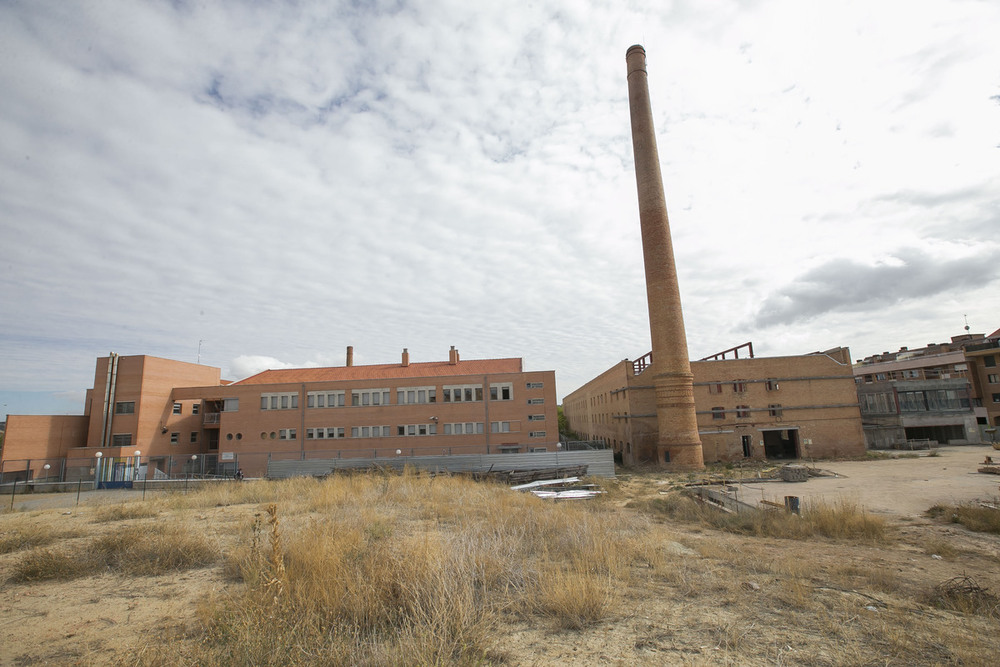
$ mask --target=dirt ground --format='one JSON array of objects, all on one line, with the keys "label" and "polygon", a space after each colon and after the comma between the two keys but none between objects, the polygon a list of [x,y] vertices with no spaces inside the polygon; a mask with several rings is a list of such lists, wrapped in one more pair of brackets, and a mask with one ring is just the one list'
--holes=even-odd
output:
[{"label": "dirt ground", "polygon": [[[747,472],[740,491],[743,501],[754,503],[761,498],[779,502],[788,494],[803,498],[852,499],[898,526],[899,540],[880,546],[750,538],[689,526],[668,526],[678,561],[678,577],[621,593],[626,603],[607,621],[579,631],[559,631],[528,622],[512,624],[501,643],[507,665],[813,664],[998,664],[1000,657],[1000,621],[915,609],[910,602],[919,590],[967,573],[994,592],[1000,592],[1000,536],[973,533],[953,524],[936,523],[922,515],[931,505],[1000,497],[1000,477],[975,472],[986,455],[1000,454],[987,447],[948,447],[933,456],[867,461],[822,461],[808,464],[836,474],[799,483],[758,482]],[[107,574],[64,582],[11,583],[8,579],[18,553],[0,554],[0,665],[103,665],[154,662],[142,654],[152,638],[190,642],[198,608],[207,595],[223,594],[228,585],[219,565],[161,577],[125,578]],[[78,506],[75,493],[15,497],[14,511],[0,515],[0,534],[22,517],[88,531],[102,530],[92,519],[100,507],[139,498],[139,492],[83,492]],[[206,508],[192,514],[224,549],[258,508],[254,505]],[[677,477],[647,473],[621,476],[621,499],[653,495]],[[954,626],[947,641],[916,641],[919,628],[946,621]],[[937,555],[935,545],[948,545],[946,556]]]},{"label": "dirt ground", "polygon": [[977,469],[987,456],[993,456],[994,460],[1000,462],[1000,452],[988,446],[956,446],[938,448],[936,456],[927,456],[927,452],[918,453],[915,458],[905,457],[871,461],[803,462],[811,467],[835,473],[836,477],[812,477],[805,483],[770,482],[757,484],[751,480],[741,484],[740,499],[753,505],[762,498],[783,503],[784,496],[798,496],[803,499],[821,499],[832,501],[842,498],[856,501],[872,512],[888,515],[918,517],[934,504],[958,504],[981,498],[1000,496],[1000,476],[977,473]]}]

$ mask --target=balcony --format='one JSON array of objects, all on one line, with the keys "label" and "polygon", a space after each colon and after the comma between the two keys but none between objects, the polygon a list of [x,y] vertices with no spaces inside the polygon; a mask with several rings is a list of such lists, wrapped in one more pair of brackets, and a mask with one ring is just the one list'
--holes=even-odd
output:
[{"label": "balcony", "polygon": [[218,428],[220,423],[220,413],[216,412],[214,413],[204,413],[203,418],[203,426],[209,427],[213,427]]}]

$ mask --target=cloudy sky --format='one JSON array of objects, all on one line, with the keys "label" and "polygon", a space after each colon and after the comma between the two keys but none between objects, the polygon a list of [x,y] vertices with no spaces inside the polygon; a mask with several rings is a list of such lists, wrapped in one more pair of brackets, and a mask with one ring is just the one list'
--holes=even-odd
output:
[{"label": "cloudy sky", "polygon": [[628,112],[625,49],[643,43],[691,353],[697,358],[752,340],[759,355],[799,354],[845,344],[855,358],[904,345],[916,347],[961,333],[966,315],[974,333],[1000,328],[1000,4],[992,0],[690,1],[541,0],[536,2],[155,0],[129,1],[0,0],[0,413],[80,413],[97,357],[119,352],[203,362],[235,380],[266,368],[343,364],[345,346],[353,345],[357,364],[395,362],[405,346],[414,361],[444,360],[451,344],[466,358],[523,356],[527,368],[556,370],[559,398],[622,359],[650,350]]}]

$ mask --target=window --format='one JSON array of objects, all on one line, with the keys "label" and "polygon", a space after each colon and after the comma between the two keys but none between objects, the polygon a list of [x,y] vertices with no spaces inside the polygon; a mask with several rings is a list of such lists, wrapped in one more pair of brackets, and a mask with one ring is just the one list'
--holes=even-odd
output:
[{"label": "window", "polygon": [[317,392],[307,392],[307,408],[324,408],[345,407],[346,391],[319,391]]},{"label": "window", "polygon": [[172,409],[173,414],[177,415],[182,414],[182,404],[180,403],[175,402],[174,404],[173,402],[173,411]]},{"label": "window", "polygon": [[899,392],[900,412],[920,412],[927,411],[927,406],[924,392],[920,391],[908,391],[904,392]]},{"label": "window", "polygon": [[995,403],[1000,403],[1000,393],[993,393],[992,396],[992,402]]},{"label": "window", "polygon": [[171,432],[170,435],[170,444],[178,444],[179,442],[179,432]]},{"label": "window", "polygon": [[782,418],[782,408],[781,404],[769,404],[768,408],[768,412],[769,416],[778,418]]},{"label": "window", "polygon": [[135,403],[132,401],[127,402],[116,402],[115,407],[115,414],[134,414]]},{"label": "window", "polygon": [[112,446],[117,447],[124,447],[132,445],[132,433],[126,434],[113,434],[112,439]]},{"label": "window", "polygon": [[779,388],[779,382],[775,379],[767,379],[765,382],[765,386],[767,391],[777,391]]},{"label": "window", "polygon": [[239,398],[224,398],[223,401],[223,412],[234,412],[238,411],[239,407]]},{"label": "window", "polygon": [[401,425],[397,426],[397,435],[402,436],[419,436],[436,435],[436,424],[411,424],[407,425]]},{"label": "window", "polygon": [[539,438],[546,437],[546,431],[530,431],[529,433],[529,437],[535,438]]},{"label": "window", "polygon": [[481,385],[447,385],[443,387],[443,402],[460,402],[483,401],[483,389]]},{"label": "window", "polygon": [[890,393],[869,393],[860,396],[861,412],[867,414],[895,414],[896,412],[894,396]]},{"label": "window", "polygon": [[527,404],[530,405],[539,405],[544,404],[544,398],[531,398],[527,400]]},{"label": "window", "polygon": [[992,355],[988,355],[983,357],[984,367],[996,367],[996,358]]},{"label": "window", "polygon": [[192,415],[198,415],[200,412],[200,403],[196,403],[192,404]]},{"label": "window", "polygon": [[531,389],[540,389],[544,387],[544,382],[526,382],[526,388],[530,390]]},{"label": "window", "polygon": [[193,431],[191,432],[190,433],[189,442],[193,444],[198,442],[198,433],[197,431]]},{"label": "window", "polygon": [[1000,383],[1000,375],[996,374],[991,374],[987,375],[988,383],[993,384],[995,384]]},{"label": "window", "polygon": [[297,409],[299,396],[297,392],[288,392],[284,393],[269,393],[261,394],[261,399],[260,406],[261,410],[278,410]]},{"label": "window", "polygon": [[278,434],[278,440],[296,440],[296,429],[279,429]]},{"label": "window", "polygon": [[390,435],[390,426],[363,426],[361,427],[351,427],[351,437],[354,438],[387,437]]},{"label": "window", "polygon": [[543,453],[547,451],[547,448],[543,446],[544,447],[531,447],[529,448],[529,452],[534,453]]},{"label": "window", "polygon": [[404,387],[397,389],[397,404],[401,405],[408,404],[415,404],[436,403],[436,387],[432,386],[426,386],[424,387]]},{"label": "window", "polygon": [[736,408],[736,417],[739,419],[743,419],[750,418],[751,414],[750,411],[750,407],[746,405],[737,405]]},{"label": "window", "polygon": [[721,394],[723,389],[722,383],[709,383],[709,394]]},{"label": "window", "polygon": [[491,433],[504,433],[511,432],[511,425],[509,421],[500,421],[496,422],[491,422],[490,427]]},{"label": "window", "polygon": [[720,420],[725,419],[725,411],[724,407],[719,406],[711,408],[712,416],[713,420]]},{"label": "window", "polygon": [[732,383],[734,393],[744,393],[746,390],[746,383],[743,381],[737,381]]},{"label": "window", "polygon": [[470,422],[468,423],[447,423],[443,425],[443,431],[444,435],[484,434],[484,423],[480,422]]},{"label": "window", "polygon": [[512,400],[513,388],[512,383],[499,383],[490,385],[490,400],[496,401],[498,400],[503,401]]},{"label": "window", "polygon": [[545,419],[545,415],[543,414],[536,414],[532,415],[528,415],[528,421],[544,421]]},{"label": "window", "polygon": [[516,445],[502,445],[498,448],[501,454],[520,453],[520,446]]},{"label": "window", "polygon": [[383,388],[377,389],[366,389],[352,390],[352,406],[367,406],[390,405],[390,393],[389,389]]}]

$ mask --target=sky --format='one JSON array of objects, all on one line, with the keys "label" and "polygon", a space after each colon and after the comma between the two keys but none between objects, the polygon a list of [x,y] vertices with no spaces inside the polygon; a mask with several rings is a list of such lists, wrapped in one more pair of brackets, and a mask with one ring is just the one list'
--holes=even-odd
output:
[{"label": "sky", "polygon": [[848,345],[853,357],[948,340],[969,325],[974,334],[1000,329],[1000,4],[992,0],[555,1],[480,3],[452,0],[124,1],[0,0],[0,413],[81,415],[98,356],[144,354],[216,366],[233,381],[268,368],[343,365],[350,344],[357,364],[394,363],[406,347],[413,361],[443,361],[454,344],[464,359],[522,357],[527,370],[555,370],[559,399],[621,360],[642,357],[650,348],[627,93],[625,51],[643,43],[690,354],[694,360],[752,340],[757,356],[794,355]]}]

